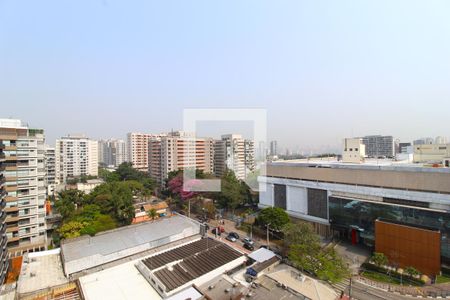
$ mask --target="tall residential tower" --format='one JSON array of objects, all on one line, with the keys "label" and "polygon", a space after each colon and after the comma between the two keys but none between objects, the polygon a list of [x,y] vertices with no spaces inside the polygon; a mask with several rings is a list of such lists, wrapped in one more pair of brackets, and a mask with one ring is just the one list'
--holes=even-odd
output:
[{"label": "tall residential tower", "polygon": [[3,181],[2,208],[2,215],[0,219],[5,222],[1,229],[6,231],[7,245],[12,256],[19,255],[25,252],[45,249],[46,245],[45,203],[46,199],[44,152],[44,132],[40,129],[31,129],[19,120],[9,119],[0,119],[0,144],[3,152],[0,158],[2,166],[0,168],[0,182]]},{"label": "tall residential tower", "polygon": [[91,140],[83,135],[69,135],[57,140],[55,149],[56,159],[56,176],[59,183],[65,183],[69,179],[87,175],[98,176],[98,141]]}]

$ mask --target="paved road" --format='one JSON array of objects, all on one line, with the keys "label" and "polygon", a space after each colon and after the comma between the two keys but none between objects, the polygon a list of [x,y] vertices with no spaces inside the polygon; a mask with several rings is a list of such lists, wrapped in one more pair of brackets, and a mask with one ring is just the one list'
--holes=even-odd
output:
[{"label": "paved road", "polygon": [[380,300],[384,299],[389,300],[405,300],[418,299],[413,297],[404,296],[397,294],[386,292],[369,286],[355,281],[353,280],[351,293],[352,299],[363,300]]}]

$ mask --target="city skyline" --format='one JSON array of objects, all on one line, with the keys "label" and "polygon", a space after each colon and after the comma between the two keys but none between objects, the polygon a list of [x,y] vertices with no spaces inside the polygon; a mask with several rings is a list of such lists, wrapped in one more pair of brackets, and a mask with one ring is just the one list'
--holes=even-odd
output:
[{"label": "city skyline", "polygon": [[450,4],[444,1],[429,3],[412,1],[359,3],[347,2],[304,3],[293,1],[276,7],[269,2],[183,3],[176,4],[136,2],[128,4],[111,1],[93,1],[81,5],[49,1],[28,4],[25,11],[19,2],[8,1],[0,3],[0,98],[3,104],[1,116],[25,119],[32,127],[45,128],[50,142],[69,133],[82,132],[95,139],[113,137],[124,138],[127,132],[159,132],[182,128],[182,116],[184,108],[267,108],[268,122],[268,140],[275,140],[289,149],[340,145],[343,138],[375,134],[392,135],[406,142],[424,136],[450,136],[446,114],[449,110],[450,80],[450,28],[447,20]]}]

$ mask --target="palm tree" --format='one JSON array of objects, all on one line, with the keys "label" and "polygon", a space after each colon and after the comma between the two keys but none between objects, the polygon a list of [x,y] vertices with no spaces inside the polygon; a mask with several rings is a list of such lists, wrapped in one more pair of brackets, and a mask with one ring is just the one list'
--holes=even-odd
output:
[{"label": "palm tree", "polygon": [[150,209],[147,213],[147,214],[152,221],[156,218],[158,214],[157,215],[157,211],[154,208]]}]

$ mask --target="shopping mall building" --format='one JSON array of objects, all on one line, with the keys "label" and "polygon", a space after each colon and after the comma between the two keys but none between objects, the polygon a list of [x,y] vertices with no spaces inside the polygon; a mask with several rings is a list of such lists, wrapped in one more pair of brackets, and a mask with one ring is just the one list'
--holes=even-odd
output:
[{"label": "shopping mall building", "polygon": [[356,164],[346,164],[341,162],[317,161],[305,161],[301,162],[274,162],[267,165],[266,175],[258,178],[260,186],[260,208],[273,206],[285,209],[291,217],[311,222],[318,233],[328,237],[334,236],[349,240],[354,244],[366,245],[375,251],[385,253],[392,264],[404,267],[414,266],[423,272],[433,275],[439,272],[441,264],[450,264],[450,168],[433,168],[415,164],[398,164],[391,162],[379,162]]}]

